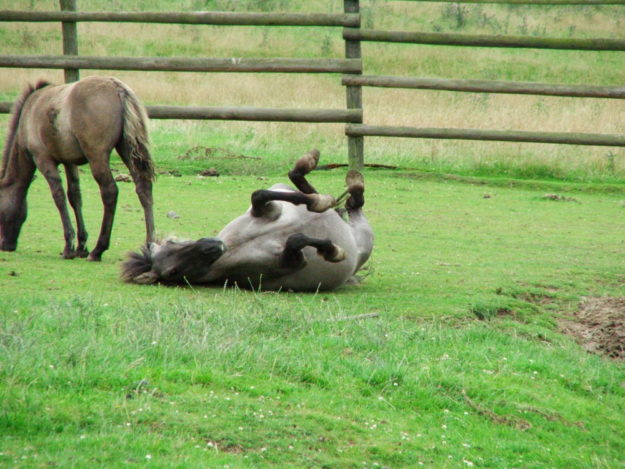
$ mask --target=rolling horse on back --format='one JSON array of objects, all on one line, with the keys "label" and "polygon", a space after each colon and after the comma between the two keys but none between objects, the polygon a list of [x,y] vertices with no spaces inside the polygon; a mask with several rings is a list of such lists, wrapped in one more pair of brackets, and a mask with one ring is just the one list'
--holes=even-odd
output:
[{"label": "rolling horse on back", "polygon": [[[42,81],[34,87],[29,86],[15,103],[4,148],[0,178],[0,251],[15,251],[21,227],[26,219],[27,211],[26,195],[37,168],[43,174],[48,183],[62,220],[65,242],[63,258],[86,257],[93,261],[100,261],[103,252],[109,247],[118,194],[118,190],[109,165],[111,151],[114,147],[131,173],[144,212],[148,242],[154,241],[154,228],[152,190],[154,167],[148,148],[147,119],[146,111],[130,88],[121,81],[111,77],[89,77],[74,83],[56,86]],[[87,233],[82,214],[78,166],[88,163],[100,189],[104,210],[100,234],[94,249],[89,253],[86,247]],[[77,246],[74,242],[76,234],[72,225],[58,167],[64,165],[67,181],[67,196],[75,214],[77,229]]]},{"label": "rolling horse on back", "polygon": [[231,222],[214,238],[202,238],[196,241],[167,240],[161,243],[149,243],[138,253],[129,253],[129,259],[122,265],[122,279],[139,284],[164,283],[223,284],[227,282],[242,287],[269,290],[287,289],[297,291],[331,290],[341,286],[350,280],[369,258],[373,248],[373,232],[362,210],[364,203],[364,178],[356,171],[348,171],[345,209],[333,210],[338,203],[333,196],[318,193],[305,177],[317,164],[320,152],[313,150],[298,160],[288,175],[297,190],[283,184],[277,184],[267,190],[256,190],[251,197],[252,205],[248,211]]}]

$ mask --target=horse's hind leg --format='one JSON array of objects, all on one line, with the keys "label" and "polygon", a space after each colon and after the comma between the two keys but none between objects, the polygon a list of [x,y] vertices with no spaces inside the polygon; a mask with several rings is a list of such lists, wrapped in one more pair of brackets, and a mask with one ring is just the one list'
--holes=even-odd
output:
[{"label": "horse's hind leg", "polygon": [[280,268],[296,269],[305,266],[305,260],[302,251],[303,247],[310,246],[316,248],[319,255],[323,257],[326,261],[335,263],[344,260],[346,257],[345,251],[339,246],[333,243],[328,239],[324,239],[312,238],[300,233],[292,235],[288,238],[283,252],[280,257],[279,264]]},{"label": "horse's hind leg", "polygon": [[87,260],[94,261],[100,261],[102,253],[109,248],[118,194],[118,189],[111,172],[109,165],[109,153],[99,153],[88,159],[89,160],[92,173],[99,186],[104,209],[100,233],[96,245],[89,255]]},{"label": "horse's hind leg", "polygon": [[349,224],[355,239],[358,251],[358,258],[356,272],[368,260],[372,252],[374,239],[373,232],[369,223],[362,210],[365,202],[364,195],[364,179],[361,173],[351,169],[346,176],[346,181],[347,189],[350,195],[346,202],[346,207],[349,219]]},{"label": "horse's hind leg", "polygon": [[65,167],[67,182],[67,194],[70,204],[74,210],[77,227],[77,236],[78,244],[75,253],[76,257],[86,257],[89,253],[86,248],[86,244],[88,236],[82,213],[82,200],[79,181],[79,171],[77,166],[66,163]]},{"label": "horse's hind leg", "polygon": [[146,227],[146,244],[155,241],[155,226],[153,212],[152,179],[149,174],[137,167],[132,160],[131,151],[127,143],[122,140],[116,149],[122,160],[129,170],[133,179],[135,186],[136,193],[143,208]]},{"label": "horse's hind leg", "polygon": [[74,242],[75,232],[72,225],[66,201],[66,196],[62,185],[62,181],[57,166],[51,160],[40,157],[35,157],[37,167],[44,176],[49,185],[53,199],[61,217],[64,232],[65,246],[61,256],[66,259],[74,258],[76,254],[74,247]]},{"label": "horse's hind leg", "polygon": [[252,210],[251,215],[255,217],[263,217],[274,218],[277,209],[279,216],[279,211],[274,204],[270,203],[273,201],[284,201],[289,202],[295,205],[305,205],[309,211],[320,213],[332,208],[336,202],[333,196],[318,193],[306,194],[302,192],[294,191],[258,190],[253,193],[251,198],[252,206]]},{"label": "horse's hind leg", "polygon": [[297,188],[299,190],[305,194],[310,194],[317,193],[316,189],[306,180],[305,176],[310,172],[315,169],[318,163],[320,154],[318,150],[313,149],[297,160],[292,170],[288,173],[288,177]]}]

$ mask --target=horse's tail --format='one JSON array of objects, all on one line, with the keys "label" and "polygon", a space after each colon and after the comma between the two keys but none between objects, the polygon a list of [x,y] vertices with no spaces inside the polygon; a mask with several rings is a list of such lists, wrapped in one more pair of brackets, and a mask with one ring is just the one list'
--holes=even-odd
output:
[{"label": "horse's tail", "polygon": [[118,90],[119,95],[123,106],[123,120],[122,141],[129,150],[129,162],[137,171],[138,176],[146,180],[154,181],[155,177],[155,168],[149,150],[149,140],[147,127],[148,119],[146,110],[132,90],[125,84],[119,80],[113,78]]}]

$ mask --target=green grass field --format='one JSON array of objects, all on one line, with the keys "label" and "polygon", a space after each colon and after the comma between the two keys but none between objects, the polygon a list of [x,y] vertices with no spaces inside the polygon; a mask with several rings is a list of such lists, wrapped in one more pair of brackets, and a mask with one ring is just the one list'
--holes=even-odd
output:
[{"label": "green grass field", "polygon": [[[558,320],[572,316],[583,296],[623,296],[622,238],[623,193],[600,192],[601,186],[561,186],[547,183],[471,184],[405,172],[368,171],[366,208],[378,238],[364,284],[325,294],[264,293],[217,288],[181,288],[126,285],[117,278],[122,255],[142,243],[142,215],[131,184],[122,184],[112,246],[101,264],[59,259],[63,235],[44,179],[38,177],[30,192],[30,212],[17,252],[0,254],[0,465],[8,467],[78,467],[140,465],[163,467],[420,467],[618,467],[624,463],[624,363],[591,355],[558,331]],[[213,178],[161,175],[156,186],[156,217],[159,233],[191,237],[210,235],[247,206],[250,192],[284,177],[228,176]],[[83,178],[88,227],[96,234],[100,211],[97,189],[86,173]],[[336,193],[341,189],[342,170],[311,174],[320,190]],[[553,190],[575,201],[555,201],[541,198]],[[165,217],[171,209],[180,215],[179,220]],[[353,316],[373,313],[375,317],[348,319]]]},{"label": "green grass field", "polygon": [[[376,245],[362,284],[323,294],[252,292],[234,288],[142,286],[121,283],[118,269],[127,251],[138,249],[144,239],[142,211],[131,184],[122,183],[111,246],[100,263],[60,259],[63,244],[60,220],[44,180],[39,174],[29,192],[29,215],[15,253],[0,252],[0,467],[141,467],[514,468],[613,468],[625,466],[625,362],[585,350],[598,347],[594,335],[582,345],[566,334],[589,302],[623,303],[624,285],[625,160],[621,149],[561,146],[393,139],[366,139],[366,162],[398,166],[393,170],[366,169],[366,212],[376,233]],[[294,159],[315,146],[322,152],[321,164],[346,162],[344,125],[154,121],[150,125],[152,152],[160,175],[154,188],[157,234],[194,238],[213,235],[247,208],[251,191],[282,181]],[[624,133],[622,102],[613,100],[565,99],[366,89],[365,123],[375,124]],[[365,73],[616,85],[625,81],[623,53],[467,49],[365,44]],[[79,25],[80,53],[98,55],[161,55],[342,57],[340,30],[121,25]],[[362,0],[364,28],[528,35],[622,37],[623,6],[549,7],[445,4]],[[145,103],[229,106],[343,108],[345,95],[338,76],[143,73],[119,72]],[[143,1],[79,0],[80,10],[249,10],[342,11],[342,1],[229,0]],[[59,24],[0,24],[0,41],[10,54],[59,54],[61,45]],[[26,82],[42,77],[61,82],[60,71],[13,70],[0,74],[0,100],[14,100]],[[92,248],[99,229],[101,205],[97,187],[86,168],[82,173],[84,210]],[[310,179],[321,192],[342,193],[344,168],[311,173]],[[614,333],[611,352],[622,355],[623,307],[614,322],[605,314],[601,326]],[[0,8],[55,10],[58,2],[22,0]],[[221,176],[200,178],[197,172],[214,167]],[[0,116],[0,144],[4,144],[7,116]],[[116,173],[126,172],[116,155],[112,160]]]}]

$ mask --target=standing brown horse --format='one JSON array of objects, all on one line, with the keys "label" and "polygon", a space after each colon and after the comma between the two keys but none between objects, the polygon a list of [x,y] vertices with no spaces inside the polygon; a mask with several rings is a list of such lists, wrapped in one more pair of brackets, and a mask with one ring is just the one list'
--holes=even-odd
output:
[{"label": "standing brown horse", "polygon": [[[89,77],[74,83],[56,86],[40,81],[35,87],[29,86],[15,103],[4,149],[0,178],[0,251],[15,251],[18,237],[27,214],[26,196],[36,168],[44,175],[50,187],[54,201],[60,213],[64,231],[65,245],[62,255],[66,259],[88,256],[88,260],[99,261],[103,252],[109,247],[118,194],[118,190],[109,165],[111,151],[114,147],[130,172],[135,184],[137,194],[144,210],[148,243],[154,240],[152,185],[154,178],[154,167],[148,148],[147,113],[131,89],[119,80],[111,77]],[[78,165],[89,164],[93,176],[99,185],[104,208],[101,230],[95,248],[89,253],[86,247],[87,233],[82,215]],[[73,245],[75,235],[66,202],[66,198],[58,168],[60,164],[64,165],[67,181],[67,196],[76,216],[78,246]]]}]

